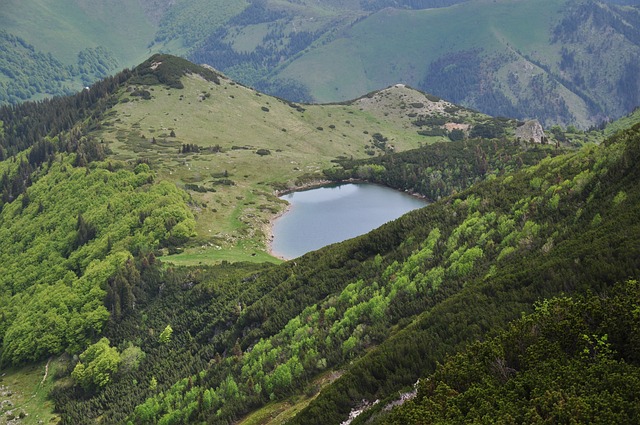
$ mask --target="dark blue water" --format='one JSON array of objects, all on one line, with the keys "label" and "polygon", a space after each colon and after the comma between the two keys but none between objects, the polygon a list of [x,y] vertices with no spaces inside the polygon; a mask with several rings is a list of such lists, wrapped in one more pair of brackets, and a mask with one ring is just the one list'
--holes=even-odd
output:
[{"label": "dark blue water", "polygon": [[290,210],[274,222],[273,228],[272,253],[286,259],[292,259],[319,248],[364,234],[387,222],[395,219],[410,211],[427,205],[426,201],[386,187],[370,184],[348,184],[337,186],[319,188],[287,194],[280,197],[291,204]]}]

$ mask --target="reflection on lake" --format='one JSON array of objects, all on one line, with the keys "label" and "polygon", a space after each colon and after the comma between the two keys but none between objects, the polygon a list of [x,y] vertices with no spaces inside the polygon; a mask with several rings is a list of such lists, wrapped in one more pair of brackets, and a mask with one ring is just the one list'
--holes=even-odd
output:
[{"label": "reflection on lake", "polygon": [[428,205],[426,201],[386,187],[362,183],[319,188],[287,194],[280,197],[291,204],[290,210],[275,221],[273,228],[272,254],[288,259],[294,258],[327,245],[355,237],[366,233],[389,221],[393,220],[412,210]]}]

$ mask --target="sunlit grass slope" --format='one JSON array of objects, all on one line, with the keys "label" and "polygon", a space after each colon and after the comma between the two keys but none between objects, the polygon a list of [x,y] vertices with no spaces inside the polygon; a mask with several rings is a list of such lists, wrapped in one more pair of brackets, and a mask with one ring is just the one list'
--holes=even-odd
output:
[{"label": "sunlit grass slope", "polygon": [[115,158],[129,161],[148,160],[161,178],[171,181],[188,190],[193,198],[192,204],[197,221],[198,238],[185,255],[172,257],[172,261],[185,264],[226,260],[263,260],[269,234],[269,221],[284,209],[285,204],[276,198],[275,191],[302,186],[322,179],[322,170],[328,168],[336,158],[357,158],[380,154],[382,150],[373,146],[372,136],[378,132],[388,139],[388,145],[397,151],[404,150],[445,138],[420,136],[412,122],[418,114],[442,113],[447,108],[454,108],[459,119],[472,120],[483,116],[403,86],[393,87],[345,104],[317,105],[298,105],[267,96],[222,77],[217,85],[195,74],[182,77],[183,89],[160,86],[132,85],[122,93],[120,103],[108,114],[99,131],[99,137],[109,144]]}]

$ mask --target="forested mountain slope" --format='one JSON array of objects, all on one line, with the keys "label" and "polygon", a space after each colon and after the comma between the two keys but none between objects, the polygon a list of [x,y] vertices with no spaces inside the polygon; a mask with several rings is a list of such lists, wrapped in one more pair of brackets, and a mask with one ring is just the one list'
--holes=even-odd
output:
[{"label": "forested mountain slope", "polygon": [[[393,399],[399,391],[435,369],[435,364],[470,342],[499,329],[533,308],[534,302],[560,294],[610,291],[614,283],[638,276],[638,225],[635,219],[639,197],[637,183],[640,127],[616,136],[602,146],[543,160],[540,164],[478,185],[471,189],[410,214],[367,235],[307,255],[292,262],[238,279],[209,279],[216,275],[202,268],[180,281],[145,314],[158,332],[168,322],[175,337],[162,343],[144,327],[136,329],[139,311],[124,319],[110,339],[121,348],[138,335],[145,335],[140,348],[150,354],[133,375],[126,375],[88,400],[71,392],[60,392],[55,398],[71,422],[107,409],[111,418],[129,417],[133,423],[183,423],[204,422],[223,423],[270,400],[278,400],[298,391],[314,392],[314,376],[336,367],[342,376],[322,390],[291,423],[340,423],[361,400]],[[187,357],[194,372],[168,388],[169,366],[174,354]],[[138,400],[134,411],[114,400]],[[190,307],[175,311],[176,299],[184,299]],[[129,386],[134,375],[137,386]]]},{"label": "forested mountain slope", "polygon": [[474,344],[461,353],[449,359],[430,377],[421,379],[416,399],[390,413],[376,418],[372,423],[404,424],[447,421],[458,422],[480,422],[489,417],[496,420],[530,423],[547,420],[561,422],[572,420],[588,423],[636,423],[640,417],[637,389],[639,385],[637,305],[640,294],[637,281],[627,281],[596,295],[560,297],[537,304],[534,313],[516,321],[496,337],[485,342]]},{"label": "forested mountain slope", "polygon": [[[387,403],[397,397],[397,391],[414,384],[418,378],[433,371],[437,363],[464,344],[502,326],[525,311],[530,311],[534,302],[559,294],[568,294],[589,290],[607,295],[614,283],[638,276],[638,226],[634,218],[637,213],[639,136],[637,127],[613,138],[606,146],[544,161],[537,166],[501,180],[484,183],[461,195],[417,212],[413,216],[433,217],[436,223],[413,230],[413,237],[445,228],[447,221],[457,223],[439,248],[445,254],[450,251],[449,262],[470,259],[466,266],[435,262],[401,268],[424,278],[444,269],[444,286],[457,273],[456,293],[444,299],[435,294],[426,297],[426,307],[411,324],[349,367],[346,373],[317,397],[291,423],[340,423],[353,407],[365,400],[387,399]],[[500,224],[511,220],[516,225],[514,234]],[[632,362],[637,353],[625,355],[625,361]],[[446,212],[439,218],[433,216],[439,208]],[[630,312],[619,310],[620,320]],[[486,221],[496,220],[496,228]],[[553,417],[550,411],[543,419]]]},{"label": "forested mountain slope", "polygon": [[3,124],[0,140],[0,151],[5,159],[0,164],[2,194],[0,219],[2,270],[0,281],[2,360],[4,364],[38,360],[64,351],[78,352],[100,333],[111,314],[117,316],[134,305],[138,274],[133,263],[133,256],[145,257],[160,246],[181,243],[193,235],[195,222],[188,206],[186,194],[167,182],[154,183],[155,175],[145,163],[126,164],[106,160],[108,148],[87,134],[90,122],[111,106],[111,95],[129,75],[123,73],[74,96],[10,108],[5,106],[0,112]]},{"label": "forested mountain slope", "polygon": [[[62,423],[230,423],[260,408],[284,411],[291,423],[341,423],[364,399],[383,408],[419,379],[434,373],[436,364],[477,340],[493,335],[549,297],[619,292],[612,285],[638,278],[640,268],[639,181],[640,127],[617,123],[620,130],[600,144],[589,143],[578,149],[568,143],[537,144],[515,138],[516,120],[494,119],[403,86],[395,86],[340,105],[302,105],[273,98],[239,85],[214,71],[167,55],[155,55],[138,67],[94,85],[73,96],[0,109],[2,211],[0,223],[0,326],[2,368],[52,358],[56,366],[50,396]],[[436,202],[362,236],[277,265],[261,262],[250,214],[274,215],[274,190],[321,177],[336,179],[356,177],[431,196]],[[230,245],[238,248],[234,261],[196,262],[187,267],[176,266],[166,254],[219,239],[207,230],[246,219]],[[621,354],[635,377],[635,344]],[[388,420],[373,408],[357,420]],[[593,332],[586,344],[602,342],[604,331]],[[421,413],[428,388],[422,390],[415,406]],[[447,123],[463,125],[462,136],[446,128]],[[638,392],[631,380],[624,397]],[[603,133],[581,134],[598,141]],[[618,309],[624,324],[630,312]]]}]

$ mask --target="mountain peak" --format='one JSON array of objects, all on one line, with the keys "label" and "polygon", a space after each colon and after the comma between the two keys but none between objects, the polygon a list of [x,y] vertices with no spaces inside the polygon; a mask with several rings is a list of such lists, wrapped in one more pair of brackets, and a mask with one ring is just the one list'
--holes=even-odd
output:
[{"label": "mountain peak", "polygon": [[381,90],[371,92],[348,103],[383,119],[398,119],[407,123],[420,127],[419,121],[428,117],[439,117],[442,121],[437,124],[442,125],[448,122],[467,121],[473,117],[484,119],[485,115],[465,108],[435,96],[413,88],[407,84],[398,83]]},{"label": "mountain peak", "polygon": [[210,67],[200,66],[179,57],[167,54],[155,54],[134,69],[135,75],[131,82],[135,84],[154,85],[162,84],[179,89],[183,88],[180,78],[185,75],[190,74],[196,74],[216,84],[220,84],[220,80],[221,74]]}]

